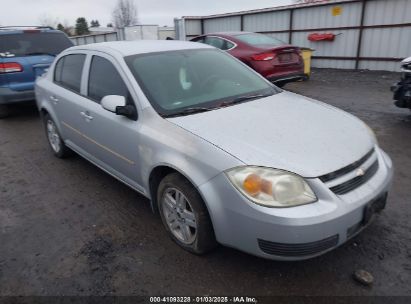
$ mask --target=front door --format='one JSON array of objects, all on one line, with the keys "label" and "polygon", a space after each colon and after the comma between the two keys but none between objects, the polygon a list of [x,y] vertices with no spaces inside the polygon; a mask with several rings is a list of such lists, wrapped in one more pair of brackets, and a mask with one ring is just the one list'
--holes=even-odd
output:
[{"label": "front door", "polygon": [[116,69],[114,60],[109,55],[93,55],[91,59],[87,75],[88,79],[86,90],[86,94],[87,101],[84,109],[86,113],[83,118],[86,125],[83,135],[87,141],[84,149],[95,158],[98,164],[127,183],[141,191],[143,191],[141,178],[139,157],[140,153],[139,140],[139,132],[140,124],[138,120],[134,120],[126,117],[117,115],[102,108],[101,103],[102,98],[108,95],[115,95],[124,96],[129,104],[135,105],[135,101],[132,96],[129,88],[121,75],[121,70]]}]

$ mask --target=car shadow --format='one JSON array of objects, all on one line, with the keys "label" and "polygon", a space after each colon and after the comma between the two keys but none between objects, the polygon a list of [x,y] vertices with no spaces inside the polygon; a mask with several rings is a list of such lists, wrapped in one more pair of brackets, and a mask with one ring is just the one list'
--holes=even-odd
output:
[{"label": "car shadow", "polygon": [[13,120],[11,121],[23,119],[39,118],[39,112],[36,105],[34,100],[32,101],[21,104],[12,104],[8,106],[10,113],[10,115],[4,120]]}]

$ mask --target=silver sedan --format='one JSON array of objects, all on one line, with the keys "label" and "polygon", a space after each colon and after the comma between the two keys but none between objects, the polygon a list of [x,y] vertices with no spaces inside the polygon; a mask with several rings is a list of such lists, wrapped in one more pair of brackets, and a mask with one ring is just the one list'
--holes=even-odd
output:
[{"label": "silver sedan", "polygon": [[314,257],[339,246],[358,233],[370,222],[374,214],[384,209],[393,174],[392,162],[387,154],[380,148],[372,131],[356,117],[323,103],[279,89],[242,63],[224,52],[202,44],[174,41],[141,41],[137,42],[114,42],[72,47],[58,56],[46,75],[36,81],[36,97],[52,152],[59,158],[67,157],[74,151],[116,178],[150,199],[152,209],[160,214],[164,227],[174,241],[183,248],[197,254],[208,252],[219,243],[265,258],[283,260],[296,260]]}]

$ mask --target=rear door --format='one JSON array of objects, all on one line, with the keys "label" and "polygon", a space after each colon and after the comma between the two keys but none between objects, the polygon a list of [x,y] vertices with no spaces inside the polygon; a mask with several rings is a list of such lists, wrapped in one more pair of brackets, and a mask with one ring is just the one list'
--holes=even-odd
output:
[{"label": "rear door", "polygon": [[84,105],[88,100],[81,94],[83,77],[87,55],[83,53],[72,53],[58,59],[54,69],[53,82],[51,89],[47,97],[52,105],[54,110],[58,117],[57,118],[60,125],[62,135],[68,145],[79,152],[83,152],[86,142],[82,134],[86,124],[81,113],[84,112]]}]

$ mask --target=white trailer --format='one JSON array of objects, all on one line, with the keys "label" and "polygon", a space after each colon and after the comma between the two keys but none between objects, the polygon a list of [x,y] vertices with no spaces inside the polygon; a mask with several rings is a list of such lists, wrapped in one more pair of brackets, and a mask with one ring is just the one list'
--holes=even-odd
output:
[{"label": "white trailer", "polygon": [[159,38],[159,34],[158,25],[136,25],[134,26],[130,26],[120,29],[118,29],[119,39],[120,40],[125,40],[129,41],[138,40],[158,40]]}]

